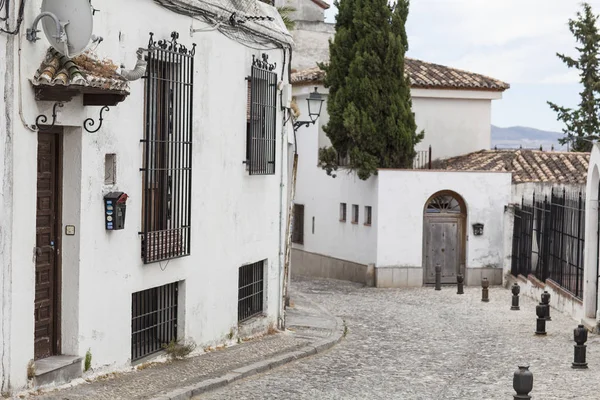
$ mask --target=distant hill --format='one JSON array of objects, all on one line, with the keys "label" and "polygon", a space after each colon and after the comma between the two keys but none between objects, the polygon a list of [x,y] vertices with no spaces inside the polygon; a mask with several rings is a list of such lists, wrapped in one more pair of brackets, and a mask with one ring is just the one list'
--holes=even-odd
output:
[{"label": "distant hill", "polygon": [[520,148],[518,147],[539,149],[540,145],[546,150],[550,150],[553,145],[556,150],[567,150],[567,146],[560,145],[557,140],[565,135],[561,132],[544,131],[532,128],[519,126],[503,128],[492,125],[491,134],[491,145],[493,149],[496,145],[499,148]]}]

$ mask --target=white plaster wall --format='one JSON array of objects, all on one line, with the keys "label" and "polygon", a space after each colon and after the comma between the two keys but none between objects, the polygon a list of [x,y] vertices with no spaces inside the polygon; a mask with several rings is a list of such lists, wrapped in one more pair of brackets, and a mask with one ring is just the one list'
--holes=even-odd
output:
[{"label": "white plaster wall", "polygon": [[[434,194],[443,190],[451,190],[462,196],[467,206],[467,229],[466,268],[502,268],[503,258],[503,241],[504,207],[510,201],[511,173],[448,172],[436,171],[420,171],[380,170],[378,178],[379,193],[378,197],[377,238],[377,267],[422,267],[423,235],[423,213],[426,202]],[[472,223],[484,223],[484,236],[472,236]]]},{"label": "white plaster wall", "polygon": [[491,143],[491,113],[492,99],[502,98],[500,92],[480,92],[449,90],[417,89],[411,89],[413,110],[419,131],[424,130],[425,134],[424,138],[414,149],[419,150],[427,150],[431,144],[433,160],[447,158],[485,149],[490,149]]},{"label": "white plaster wall", "polygon": [[[432,160],[448,158],[484,149],[490,149],[491,143],[491,112],[492,100],[501,99],[502,93],[496,92],[426,89],[412,89],[411,90],[412,106],[419,132],[424,129],[425,135],[423,140],[414,147],[416,151],[425,151],[432,145]],[[330,145],[325,133],[321,129],[320,133],[319,146]],[[294,91],[300,93],[316,85],[308,85],[304,86],[295,86]],[[328,119],[325,102],[321,119]],[[323,86],[318,84],[319,92],[323,92]]]},{"label": "white plaster wall", "polygon": [[[180,305],[185,309],[184,334],[200,344],[222,341],[237,322],[237,291],[238,269],[242,264],[267,259],[266,281],[266,323],[276,321],[278,309],[281,230],[280,213],[287,200],[286,187],[280,187],[281,175],[287,175],[287,165],[280,162],[282,115],[277,118],[277,163],[275,176],[249,176],[244,166],[246,139],[246,91],[252,56],[261,53],[235,42],[214,31],[189,36],[189,27],[206,28],[205,24],[170,12],[152,2],[143,0],[120,1],[108,0],[94,18],[94,34],[105,37],[97,52],[118,64],[135,65],[135,50],[148,44],[148,32],[154,32],[156,40],[170,38],[171,31],[178,30],[181,36],[179,41],[187,46],[197,42],[195,59],[192,246],[192,256],[143,266],[140,256],[141,182],[144,88],[143,80],[131,83],[131,96],[104,115],[104,124],[98,133],[91,134],[80,128],[86,117],[98,118],[99,107],[83,107],[79,96],[60,109],[56,124],[66,126],[64,136],[63,225],[76,225],[76,236],[63,236],[63,353],[82,355],[91,349],[94,369],[126,365],[130,359],[131,293],[176,281],[185,281],[185,288],[180,293]],[[37,133],[29,132],[19,121],[16,109],[9,114],[14,122],[13,141],[14,153],[19,155],[12,166],[19,175],[14,181],[13,206],[12,252],[13,284],[11,319],[10,372],[12,388],[25,386],[27,362],[33,358],[34,247],[35,241]],[[50,115],[52,102],[35,102],[29,82],[44,55],[49,43],[43,39],[34,44],[23,40],[22,78],[24,118],[30,125],[41,112]],[[110,191],[123,191],[129,194],[125,230],[111,232],[104,231],[103,195]],[[104,187],[104,156],[107,152],[117,154],[117,185]],[[41,0],[27,2],[24,26],[28,25],[39,11]],[[283,54],[281,50],[269,50],[270,62],[277,62],[277,73],[282,80]],[[131,15],[143,15],[132,23]],[[15,89],[12,104],[17,104]],[[5,42],[0,34],[0,47]],[[0,155],[5,150],[0,143]]]},{"label": "white plaster wall", "polygon": [[598,298],[598,266],[600,254],[598,254],[598,249],[599,209],[600,165],[600,149],[597,143],[593,147],[591,153],[587,178],[586,193],[586,225],[584,251],[584,279],[583,296],[584,316],[587,318],[592,318],[600,322],[600,313],[597,309],[597,304],[600,304],[600,298]]},{"label": "white plaster wall", "polygon": [[[299,165],[297,180],[295,204],[304,204],[304,245],[294,244],[294,248],[360,264],[374,263],[375,259],[377,220],[377,177],[372,177],[366,181],[360,180],[356,175],[340,169],[336,174],[336,178],[329,177],[325,171],[318,167],[319,136],[325,137],[321,127],[329,119],[325,114],[314,126],[299,128],[297,135]],[[296,89],[296,100],[301,112],[300,120],[308,118],[306,96],[312,88]],[[364,206],[372,206],[372,226],[364,226]],[[352,208],[353,203],[359,205],[359,224],[351,224]],[[342,202],[347,203],[347,215],[345,223],[339,221],[339,209]],[[312,234],[312,217],[315,217],[315,230]],[[320,94],[326,92],[323,88],[319,87]]]}]

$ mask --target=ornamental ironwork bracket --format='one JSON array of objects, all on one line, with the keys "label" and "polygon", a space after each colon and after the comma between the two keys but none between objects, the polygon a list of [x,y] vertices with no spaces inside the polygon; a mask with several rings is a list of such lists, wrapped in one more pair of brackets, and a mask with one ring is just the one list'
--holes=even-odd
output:
[{"label": "ornamental ironwork bracket", "polygon": [[42,114],[36,117],[36,126],[39,131],[46,131],[50,130],[54,127],[56,120],[57,114],[57,110],[56,112],[57,107],[61,107],[61,108],[65,105],[61,102],[58,102],[54,104],[52,111],[52,122],[50,125],[46,125],[46,123],[48,119],[45,115]]},{"label": "ornamental ironwork bracket", "polygon": [[103,121],[103,112],[106,111],[108,112],[110,110],[108,106],[103,106],[100,111],[98,127],[95,129],[90,129],[95,125],[95,121],[91,118],[87,118],[84,122],[84,128],[87,132],[91,133],[95,133],[99,131],[101,129]]},{"label": "ornamental ironwork bracket", "polygon": [[193,48],[189,49],[184,45],[178,42],[179,37],[179,33],[174,30],[171,34],[171,40],[163,40],[155,41],[153,32],[148,33],[150,36],[148,44],[148,50],[150,51],[158,49],[167,50],[172,52],[190,56],[195,56],[196,44],[192,42],[192,47]]},{"label": "ornamental ironwork bracket", "polygon": [[296,131],[301,127],[308,127],[313,124],[315,124],[316,121],[295,121],[293,125],[294,131]]}]

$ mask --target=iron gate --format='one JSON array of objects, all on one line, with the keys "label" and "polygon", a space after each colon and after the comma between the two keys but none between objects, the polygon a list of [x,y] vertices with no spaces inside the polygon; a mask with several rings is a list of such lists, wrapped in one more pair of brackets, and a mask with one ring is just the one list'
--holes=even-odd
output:
[{"label": "iron gate", "polygon": [[546,196],[542,199],[537,199],[534,194],[531,202],[522,201],[521,206],[515,209],[511,273],[515,276],[520,275],[526,276],[531,275],[544,282],[548,279],[553,281],[576,297],[581,299],[583,295],[583,271],[585,223],[585,201],[583,192],[567,193],[563,188],[562,192],[552,190],[550,197]]}]

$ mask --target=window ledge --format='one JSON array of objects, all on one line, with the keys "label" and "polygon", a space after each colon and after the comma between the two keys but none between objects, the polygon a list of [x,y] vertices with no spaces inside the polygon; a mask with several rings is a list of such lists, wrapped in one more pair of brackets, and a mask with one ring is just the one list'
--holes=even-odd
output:
[{"label": "window ledge", "polygon": [[358,225],[358,222],[353,222],[355,221],[351,222],[352,224],[357,225]]},{"label": "window ledge", "polygon": [[266,312],[263,311],[245,320],[240,322],[238,320],[238,326],[241,327],[251,325],[260,319],[264,319],[268,317],[267,316]]},{"label": "window ledge", "polygon": [[364,226],[370,227],[373,225],[369,223],[364,223]]},{"label": "window ledge", "polygon": [[340,219],[339,222],[345,223],[348,222],[344,219]]}]

